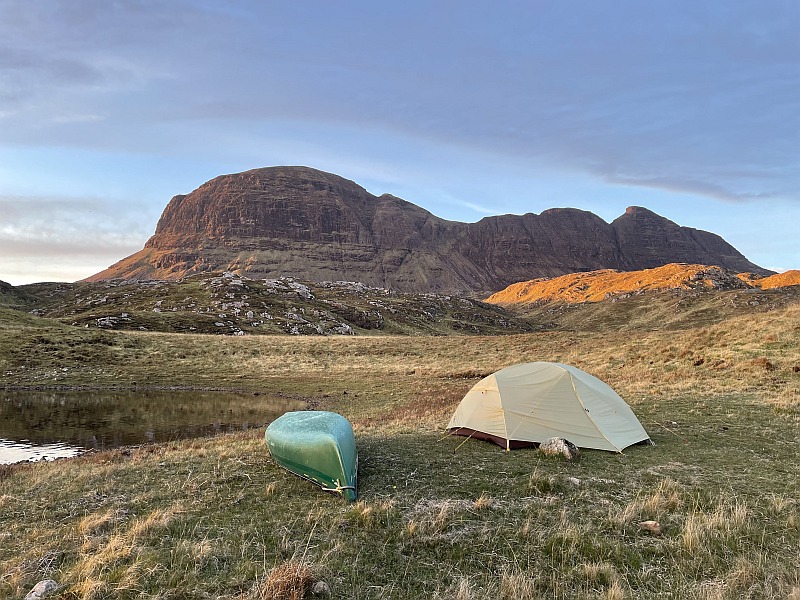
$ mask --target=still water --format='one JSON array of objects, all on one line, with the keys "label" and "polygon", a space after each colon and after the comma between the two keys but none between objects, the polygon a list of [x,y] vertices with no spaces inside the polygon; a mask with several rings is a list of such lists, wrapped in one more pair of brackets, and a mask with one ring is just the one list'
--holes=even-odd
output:
[{"label": "still water", "polygon": [[0,465],[29,460],[47,460],[78,455],[88,450],[103,450],[117,447],[205,436],[263,427],[286,411],[303,409],[302,402],[262,395],[187,391],[0,391]]}]

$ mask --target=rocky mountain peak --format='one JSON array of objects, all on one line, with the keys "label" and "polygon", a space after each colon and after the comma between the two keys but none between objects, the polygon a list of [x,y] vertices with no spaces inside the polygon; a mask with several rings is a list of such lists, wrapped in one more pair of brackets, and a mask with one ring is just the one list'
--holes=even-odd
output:
[{"label": "rocky mountain peak", "polygon": [[349,280],[400,291],[487,295],[517,281],[606,268],[633,270],[677,262],[718,265],[737,271],[768,274],[714,234],[680,226],[641,207],[631,207],[611,224],[590,212],[572,208],[553,208],[538,214],[492,216],[475,223],[448,222],[407,201],[388,194],[377,197],[349,179],[311,168],[282,166],[255,169],[214,178],[187,195],[174,196],[165,209],[153,235],[143,250],[88,279],[178,279],[191,274],[223,270],[258,277],[294,276],[311,281]]}]

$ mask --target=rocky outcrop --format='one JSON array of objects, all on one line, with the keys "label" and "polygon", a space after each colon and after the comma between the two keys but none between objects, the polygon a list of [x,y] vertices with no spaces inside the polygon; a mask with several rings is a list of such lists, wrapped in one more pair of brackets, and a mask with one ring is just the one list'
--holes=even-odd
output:
[{"label": "rocky outcrop", "polygon": [[216,177],[188,195],[175,196],[165,209],[154,234],[142,250],[88,279],[92,281],[107,279],[178,279],[190,274],[226,270],[257,278],[292,276],[312,281],[349,280],[400,291],[475,294],[491,293],[517,281],[606,268],[625,270],[646,268],[677,261],[720,265],[729,269],[765,275],[770,273],[751,263],[717,235],[677,225],[645,209],[633,207],[610,225],[592,213],[574,209],[554,209],[538,214],[493,216],[471,224],[443,220],[416,205],[390,195],[374,196],[356,184],[339,176],[304,167],[273,167]]}]

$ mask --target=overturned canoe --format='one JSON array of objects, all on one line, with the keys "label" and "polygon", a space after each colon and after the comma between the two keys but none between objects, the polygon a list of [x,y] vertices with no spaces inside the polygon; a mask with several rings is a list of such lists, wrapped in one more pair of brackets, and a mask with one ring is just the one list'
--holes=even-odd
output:
[{"label": "overturned canoe", "polygon": [[326,491],[341,493],[346,500],[353,501],[357,498],[357,467],[358,459],[352,426],[347,419],[336,413],[324,411],[295,411],[286,413],[271,423],[265,433],[265,440],[272,458],[278,465],[295,474],[319,485]]}]

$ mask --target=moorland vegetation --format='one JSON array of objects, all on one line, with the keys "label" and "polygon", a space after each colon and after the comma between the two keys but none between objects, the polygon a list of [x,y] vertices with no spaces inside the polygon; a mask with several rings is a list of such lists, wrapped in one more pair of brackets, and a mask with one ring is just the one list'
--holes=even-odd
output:
[{"label": "moorland vegetation", "polygon": [[[381,328],[354,330],[360,335],[216,335],[207,333],[105,328],[68,314],[37,316],[27,312],[45,289],[12,289],[0,310],[0,384],[9,389],[37,387],[132,388],[197,387],[251,391],[254,403],[278,393],[345,415],[354,425],[360,456],[359,501],[350,505],[281,470],[270,461],[260,431],[101,452],[53,462],[0,466],[0,598],[22,598],[39,579],[52,578],[62,585],[54,597],[66,599],[113,598],[349,598],[674,598],[679,599],[800,598],[800,495],[797,458],[800,453],[800,305],[796,288],[751,292],[663,291],[595,303],[519,307],[507,320],[531,325],[529,330],[496,335],[414,330],[415,335],[389,335]],[[609,382],[632,407],[656,445],[631,447],[621,454],[585,450],[577,462],[545,457],[533,449],[505,452],[493,444],[444,435],[444,424],[463,395],[481,377],[510,364],[539,360],[570,363]],[[660,534],[641,527],[644,521],[658,521]],[[147,299],[149,324],[159,321]]]}]

